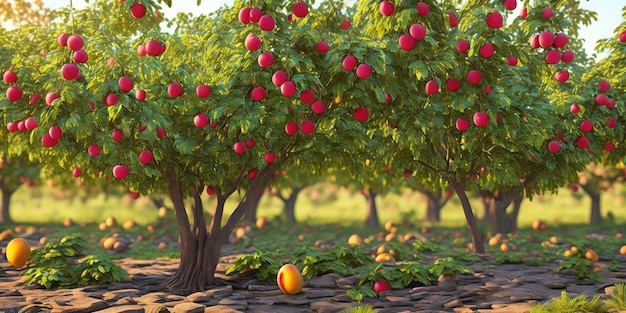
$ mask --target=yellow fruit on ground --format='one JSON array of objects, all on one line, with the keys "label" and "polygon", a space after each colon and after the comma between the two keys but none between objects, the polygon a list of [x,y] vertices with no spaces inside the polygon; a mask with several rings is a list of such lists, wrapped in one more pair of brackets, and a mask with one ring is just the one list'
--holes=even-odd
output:
[{"label": "yellow fruit on ground", "polygon": [[622,255],[626,255],[626,245],[624,245],[620,248],[619,253]]},{"label": "yellow fruit on ground", "polygon": [[20,268],[24,266],[31,256],[31,249],[29,243],[25,239],[21,238],[13,238],[8,244],[6,248],[6,257],[9,263],[16,268]]},{"label": "yellow fruit on ground", "polygon": [[356,234],[352,234],[348,239],[348,244],[354,246],[361,246],[363,243],[363,241],[360,235]]},{"label": "yellow fruit on ground", "polygon": [[576,246],[572,246],[571,249],[570,249],[573,254],[578,254],[580,251]]},{"label": "yellow fruit on ground", "polygon": [[551,237],[550,238],[550,242],[554,244],[558,244],[559,242],[559,241],[558,237],[554,236],[553,236]]},{"label": "yellow fruit on ground", "polygon": [[300,293],[302,289],[303,283],[303,279],[300,271],[295,265],[291,264],[284,264],[280,269],[277,275],[277,283],[281,291],[286,294],[293,295]]},{"label": "yellow fruit on ground", "polygon": [[491,247],[495,247],[500,244],[500,241],[498,237],[493,237],[489,239],[488,244]]},{"label": "yellow fruit on ground", "polygon": [[256,227],[259,229],[264,229],[269,223],[268,219],[265,217],[261,217],[256,220]]},{"label": "yellow fruit on ground", "polygon": [[394,257],[391,254],[387,253],[382,253],[378,255],[377,255],[375,259],[375,262],[394,262],[396,261]]},{"label": "yellow fruit on ground", "polygon": [[107,250],[109,250],[113,249],[113,246],[115,242],[115,238],[113,237],[107,237],[102,243],[102,247]]},{"label": "yellow fruit on ground", "polygon": [[388,252],[388,248],[384,245],[380,245],[377,249],[376,251],[376,255],[379,255],[383,253],[387,253]]},{"label": "yellow fruit on ground", "polygon": [[566,250],[564,253],[564,257],[570,257],[575,254],[570,250]]},{"label": "yellow fruit on ground", "polygon": [[510,246],[506,243],[502,243],[499,248],[501,252],[505,253],[510,251]]},{"label": "yellow fruit on ground", "polygon": [[585,258],[595,263],[599,261],[599,257],[595,251],[593,250],[588,250],[585,254]]}]

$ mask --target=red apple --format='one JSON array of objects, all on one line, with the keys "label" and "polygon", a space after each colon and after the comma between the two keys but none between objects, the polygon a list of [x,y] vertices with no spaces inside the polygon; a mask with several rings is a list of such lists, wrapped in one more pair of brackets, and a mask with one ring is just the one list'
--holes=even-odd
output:
[{"label": "red apple", "polygon": [[271,16],[267,15],[262,15],[259,19],[258,23],[260,28],[265,31],[271,31],[274,29],[275,25],[276,24],[274,19]]},{"label": "red apple", "polygon": [[543,11],[543,17],[547,19],[551,19],[554,15],[554,14],[553,10],[549,7],[545,7]]},{"label": "red apple", "polygon": [[329,48],[329,46],[327,42],[323,40],[320,40],[316,45],[316,50],[321,53],[325,53],[328,52]]},{"label": "red apple", "polygon": [[421,40],[425,38],[427,31],[425,27],[422,24],[416,23],[410,27],[409,34],[416,40]]},{"label": "red apple", "polygon": [[88,153],[91,157],[95,157],[99,155],[101,152],[100,146],[93,144],[88,147]]},{"label": "red apple", "polygon": [[121,91],[124,92],[128,92],[132,89],[134,84],[132,80],[132,79],[127,76],[121,76],[118,81],[118,85]]},{"label": "red apple", "polygon": [[562,54],[561,61],[565,63],[569,63],[573,61],[575,57],[575,55],[573,51],[569,50],[565,50]]},{"label": "red apple", "polygon": [[548,150],[552,153],[556,153],[560,151],[561,146],[560,142],[556,140],[553,140],[549,142],[548,146]]},{"label": "red apple", "polygon": [[274,57],[272,53],[268,51],[267,51],[260,54],[257,60],[259,66],[264,67],[268,67],[273,65],[274,63]]},{"label": "red apple", "polygon": [[38,121],[33,117],[29,117],[24,121],[24,125],[27,130],[31,130],[35,129],[38,125]]},{"label": "red apple", "polygon": [[206,191],[207,195],[211,196],[215,194],[215,188],[211,186],[207,186]]},{"label": "red apple", "polygon": [[300,101],[306,104],[308,104],[312,103],[315,99],[315,93],[312,91],[314,90],[306,89],[300,92]]},{"label": "red apple", "polygon": [[62,129],[60,127],[56,126],[51,126],[49,129],[48,133],[53,139],[58,140],[62,137],[63,133]]},{"label": "red apple", "polygon": [[350,28],[351,26],[351,22],[349,20],[345,19],[342,22],[341,26],[342,30],[346,30]]},{"label": "red apple", "polygon": [[73,63],[67,63],[62,66],[60,71],[63,78],[63,79],[68,80],[72,80],[76,79],[80,77],[80,73],[79,69],[77,65]]},{"label": "red apple", "polygon": [[143,44],[139,44],[137,48],[137,54],[142,57],[147,55],[147,53],[146,46]]},{"label": "red apple", "polygon": [[35,94],[31,95],[29,102],[30,105],[31,103],[31,105],[36,103],[40,98],[40,94],[38,93],[33,93]]},{"label": "red apple", "polygon": [[261,101],[265,99],[265,97],[266,93],[264,88],[262,87],[256,87],[252,89],[251,93],[251,97],[253,101]]},{"label": "red apple", "polygon": [[498,11],[493,11],[487,15],[486,20],[488,27],[493,28],[495,29],[500,28],[503,26],[503,18],[502,14]]},{"label": "red apple", "polygon": [[357,67],[358,63],[358,61],[356,57],[352,55],[349,55],[345,57],[342,63],[343,68],[348,71],[352,71]]},{"label": "red apple", "polygon": [[393,99],[392,95],[390,93],[386,93],[385,96],[385,101],[388,103],[392,103]]},{"label": "red apple", "polygon": [[318,101],[314,101],[311,105],[311,110],[316,114],[322,114],[325,112],[326,108],[326,106],[324,102],[320,100],[316,100]]},{"label": "red apple", "polygon": [[153,39],[148,41],[145,45],[145,49],[147,54],[153,56],[158,56],[164,53],[165,49],[165,45],[156,40]]},{"label": "red apple", "polygon": [[250,8],[246,7],[244,7],[240,9],[238,16],[240,23],[245,24],[243,25],[250,23]]},{"label": "red apple", "polygon": [[470,126],[470,122],[466,119],[462,118],[457,118],[455,125],[458,130],[462,132],[464,132],[468,130]]},{"label": "red apple", "polygon": [[11,86],[7,88],[6,92],[6,96],[9,101],[17,101],[21,99],[23,95],[23,93],[22,89],[16,86]]},{"label": "red apple", "polygon": [[439,91],[439,87],[436,81],[432,80],[431,80],[426,83],[425,88],[427,94],[430,95],[437,93]]},{"label": "red apple", "polygon": [[490,120],[488,115],[484,112],[483,111],[479,111],[474,114],[473,119],[474,124],[479,127],[484,127],[488,125]]},{"label": "red apple", "polygon": [[564,71],[559,71],[555,73],[555,78],[559,83],[563,83],[567,81],[568,80],[570,75],[568,70],[562,70]]},{"label": "red apple", "polygon": [[604,94],[601,93],[601,94],[596,95],[595,100],[596,104],[599,105],[605,105],[608,100],[608,97]]},{"label": "red apple", "polygon": [[580,107],[577,103],[573,103],[570,107],[570,109],[571,113],[576,114],[580,112]]},{"label": "red apple", "polygon": [[250,33],[246,38],[244,44],[247,50],[251,51],[255,51],[261,48],[262,42],[260,38],[254,34]]},{"label": "red apple", "polygon": [[142,3],[136,2],[131,7],[131,14],[134,18],[139,19],[145,16],[146,12],[146,8]]},{"label": "red apple", "polygon": [[539,40],[539,35],[535,35],[530,38],[530,46],[534,49],[536,49],[540,47]]},{"label": "red apple", "polygon": [[475,85],[480,83],[481,82],[483,77],[481,72],[477,70],[470,70],[467,75],[468,82]]},{"label": "red apple", "polygon": [[276,157],[274,153],[270,151],[269,151],[264,154],[264,161],[269,164],[269,163],[273,163],[275,161]]},{"label": "red apple", "polygon": [[74,62],[83,64],[87,62],[88,60],[88,55],[86,51],[82,49],[81,49],[74,52],[73,57]]},{"label": "red apple", "polygon": [[18,131],[18,128],[17,123],[13,122],[8,122],[6,127],[9,132],[13,132]]},{"label": "red apple", "polygon": [[73,51],[77,51],[83,48],[84,44],[84,40],[83,39],[80,35],[76,34],[72,35],[67,38],[67,47]]},{"label": "red apple", "polygon": [[448,79],[446,83],[446,86],[449,91],[455,92],[459,90],[460,88],[460,82],[457,78],[453,77],[452,77]]},{"label": "red apple", "polygon": [[428,5],[424,2],[418,2],[416,6],[418,13],[421,16],[428,16],[430,12],[430,9]]},{"label": "red apple", "polygon": [[249,14],[250,22],[257,23],[259,22],[262,15],[263,15],[261,9],[257,7],[252,7],[251,9],[250,7]]},{"label": "red apple", "polygon": [[25,122],[24,121],[20,121],[18,122],[17,123],[17,128],[19,132],[26,132],[27,130],[25,124]]},{"label": "red apple", "polygon": [[119,142],[123,140],[124,136],[125,136],[123,131],[119,129],[115,129],[112,133],[112,139],[117,142]]},{"label": "red apple", "polygon": [[147,91],[139,89],[141,90],[137,90],[135,94],[136,99],[140,101],[144,101],[146,98],[146,92]]},{"label": "red apple", "polygon": [[526,18],[528,14],[528,9],[529,8],[526,7],[522,8],[522,9],[520,13],[520,17],[522,20],[526,19]]},{"label": "red apple", "polygon": [[8,84],[12,84],[16,83],[18,78],[16,73],[15,72],[11,70],[7,70],[3,75],[3,80]]},{"label": "red apple", "polygon": [[105,98],[105,104],[108,106],[112,106],[118,103],[119,98],[116,94],[110,93]]},{"label": "red apple", "polygon": [[354,112],[354,116],[357,121],[361,122],[365,122],[369,117],[369,112],[367,108],[361,107],[362,108],[357,108]]},{"label": "red apple", "polygon": [[297,133],[298,129],[298,124],[292,120],[285,125],[285,132],[289,135],[294,135]]},{"label": "red apple", "polygon": [[236,142],[233,146],[233,150],[238,154],[243,154],[246,150],[245,144],[243,142],[239,141],[240,142]]},{"label": "red apple", "polygon": [[280,70],[278,70],[273,74],[272,79],[272,83],[276,86],[278,87],[288,80],[288,76],[287,75],[284,71]]},{"label": "red apple", "polygon": [[482,57],[484,58],[488,58],[492,57],[495,51],[495,49],[494,45],[490,43],[486,43],[486,44],[481,45],[480,49],[479,47],[479,52]]},{"label": "red apple", "polygon": [[296,17],[300,17],[300,18],[304,17],[308,14],[309,10],[308,5],[300,0],[293,5],[293,12]]},{"label": "red apple", "polygon": [[550,31],[545,30],[540,33],[538,38],[540,47],[544,48],[545,49],[549,48],[553,45],[555,41],[555,37],[553,33]]},{"label": "red apple", "polygon": [[568,40],[569,42],[567,35],[566,35],[563,33],[557,33],[554,38],[554,44],[553,42],[554,47],[561,48],[568,44]]},{"label": "red apple", "polygon": [[465,40],[459,40],[456,47],[458,52],[462,53],[466,53],[469,49],[470,45],[469,46],[469,41]]},{"label": "red apple", "polygon": [[391,290],[391,286],[385,281],[381,280],[377,280],[374,284],[374,289],[377,294],[384,292],[389,291]]},{"label": "red apple", "polygon": [[82,171],[80,167],[75,167],[72,171],[72,175],[75,177],[80,177],[82,175]]},{"label": "red apple", "polygon": [[610,88],[611,86],[609,82],[603,80],[598,83],[598,90],[603,93],[607,92]]},{"label": "red apple", "polygon": [[548,64],[556,64],[560,62],[561,58],[561,53],[557,50],[551,50],[547,52],[545,56],[545,59]]},{"label": "red apple", "polygon": [[610,128],[615,128],[617,124],[617,121],[613,118],[609,118],[607,121],[607,126]]},{"label": "red apple", "polygon": [[255,147],[256,145],[256,143],[254,139],[252,138],[250,138],[246,140],[245,144],[247,148],[251,148],[250,149]]},{"label": "red apple", "polygon": [[611,152],[615,149],[615,145],[611,142],[607,142],[609,143],[606,143],[604,148],[606,152]]},{"label": "red apple", "polygon": [[167,91],[168,95],[172,98],[176,98],[182,95],[183,93],[183,87],[180,83],[176,82],[173,82],[168,86]]},{"label": "red apple", "polygon": [[512,11],[516,9],[517,5],[517,0],[505,0],[505,1],[504,5],[507,10],[511,10]]},{"label": "red apple", "polygon": [[162,127],[159,127],[156,129],[157,135],[160,139],[161,138],[165,137],[167,135],[167,131]]},{"label": "red apple", "polygon": [[281,94],[286,97],[291,97],[295,95],[297,90],[296,91],[296,86],[294,82],[289,80],[285,82],[280,86]]},{"label": "red apple", "polygon": [[196,91],[197,96],[201,98],[205,98],[209,96],[211,94],[211,90],[210,86],[204,85],[202,84],[197,86]]},{"label": "red apple", "polygon": [[588,133],[592,131],[593,129],[593,122],[590,120],[586,120],[582,122],[581,122],[580,126],[580,130],[584,133]]},{"label": "red apple", "polygon": [[588,147],[590,142],[587,136],[581,135],[583,136],[578,137],[576,141],[577,148],[584,149]]},{"label": "red apple", "polygon": [[208,117],[204,114],[202,113],[200,113],[195,116],[193,121],[195,126],[199,128],[203,128],[208,125],[209,121]]},{"label": "red apple", "polygon": [[315,130],[315,123],[312,121],[308,120],[304,120],[300,125],[300,131],[304,134],[310,134],[314,132]]},{"label": "red apple", "polygon": [[488,95],[492,93],[493,90],[492,89],[490,86],[485,86],[484,89],[484,93]]},{"label": "red apple", "polygon": [[55,146],[58,142],[59,141],[54,139],[47,133],[45,134],[44,134],[41,140],[43,146],[49,148]]},{"label": "red apple", "polygon": [[410,35],[404,34],[400,36],[398,40],[400,48],[403,50],[408,51],[412,50],[415,46],[415,39]]},{"label": "red apple", "polygon": [[258,170],[256,168],[252,168],[247,174],[247,177],[252,180],[253,179],[255,178],[258,173]]},{"label": "red apple", "polygon": [[69,35],[65,33],[60,33],[57,38],[57,42],[59,45],[60,46],[67,46],[67,42]]},{"label": "red apple", "polygon": [[367,64],[364,63],[357,66],[356,73],[357,77],[362,78],[360,79],[365,79],[370,77],[372,73],[372,71],[371,67]]},{"label": "red apple", "polygon": [[146,165],[152,162],[154,158],[153,155],[152,151],[148,150],[143,150],[139,155],[139,160],[142,164]]},{"label": "red apple", "polygon": [[619,36],[619,40],[622,42],[626,42],[626,31],[622,31]]},{"label": "red apple", "polygon": [[516,66],[518,63],[518,58],[516,56],[510,55],[511,56],[507,57],[507,64],[510,66]]},{"label": "red apple", "polygon": [[395,9],[394,5],[393,3],[386,0],[384,0],[380,3],[379,8],[379,10],[382,15],[386,16],[390,16],[394,13]]},{"label": "red apple", "polygon": [[128,166],[119,164],[120,165],[115,165],[112,170],[113,177],[119,180],[123,180],[124,179],[128,176],[129,172],[129,170]]},{"label": "red apple", "polygon": [[459,23],[459,19],[455,12],[449,12],[448,14],[449,20],[449,24],[450,28],[454,28],[454,27],[458,26]]}]

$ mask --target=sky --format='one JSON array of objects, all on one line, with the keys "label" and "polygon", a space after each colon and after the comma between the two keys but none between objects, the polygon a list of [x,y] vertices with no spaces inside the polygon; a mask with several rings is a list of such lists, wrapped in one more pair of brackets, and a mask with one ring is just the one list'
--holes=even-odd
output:
[{"label": "sky", "polygon": [[[623,21],[621,9],[626,5],[626,0],[581,0],[581,7],[594,11],[598,13],[598,20],[588,27],[583,28],[579,34],[579,38],[585,38],[585,48],[590,55],[594,52],[597,39],[606,38],[612,36],[616,27]],[[172,8],[163,5],[165,17],[171,17],[175,16],[177,12],[188,12],[209,13],[225,5],[231,5],[235,2],[232,0],[202,0],[201,6],[196,6],[196,0],[173,0]],[[53,9],[69,5],[71,1],[77,7],[84,7],[86,4],[85,0],[42,0],[45,5]]]}]

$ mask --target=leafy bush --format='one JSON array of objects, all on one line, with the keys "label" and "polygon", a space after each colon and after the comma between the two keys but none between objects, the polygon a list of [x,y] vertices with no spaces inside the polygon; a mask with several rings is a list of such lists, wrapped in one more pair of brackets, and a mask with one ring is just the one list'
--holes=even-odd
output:
[{"label": "leafy bush", "polygon": [[22,275],[27,277],[24,283],[40,285],[48,289],[53,288],[64,288],[77,285],[82,286],[101,284],[105,284],[116,281],[123,281],[128,280],[128,276],[127,272],[113,262],[108,256],[100,255],[92,255],[81,258],[86,242],[80,235],[69,235],[64,237],[57,243],[49,243],[39,248],[32,251],[32,256],[29,264],[29,268],[24,271]]}]

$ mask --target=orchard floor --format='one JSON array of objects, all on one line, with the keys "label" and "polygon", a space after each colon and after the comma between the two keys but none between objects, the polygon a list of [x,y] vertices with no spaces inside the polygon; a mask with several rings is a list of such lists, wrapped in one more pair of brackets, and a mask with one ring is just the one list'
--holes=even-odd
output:
[{"label": "orchard floor", "polygon": [[[357,276],[345,277],[329,274],[318,277],[306,282],[302,292],[297,295],[283,295],[277,286],[247,277],[228,277],[224,275],[229,263],[233,261],[240,255],[251,251],[234,250],[232,246],[227,245],[223,250],[223,262],[218,265],[218,276],[228,281],[227,285],[184,296],[174,294],[160,289],[158,285],[178,267],[178,260],[143,260],[121,259],[117,262],[130,273],[131,282],[71,289],[47,290],[23,284],[22,272],[10,267],[5,258],[0,259],[0,313],[27,312],[217,312],[223,313],[242,312],[266,312],[279,313],[320,312],[324,313],[341,312],[347,307],[359,305],[347,296],[347,292],[358,280]],[[607,298],[615,283],[626,283],[626,269],[622,266],[621,271],[612,272],[602,268],[602,281],[596,282],[580,280],[569,274],[555,274],[556,262],[534,267],[519,264],[494,266],[486,260],[470,263],[475,275],[458,275],[456,287],[448,290],[436,285],[407,288],[384,293],[378,298],[367,298],[362,301],[378,309],[380,313],[403,312],[487,312],[494,313],[509,312],[514,313],[529,312],[531,305],[544,302],[557,297],[564,291],[570,296],[582,294]],[[626,256],[615,256],[619,262],[626,265]],[[7,246],[5,241],[0,243],[0,248]],[[603,266],[602,259],[598,265]]]}]

